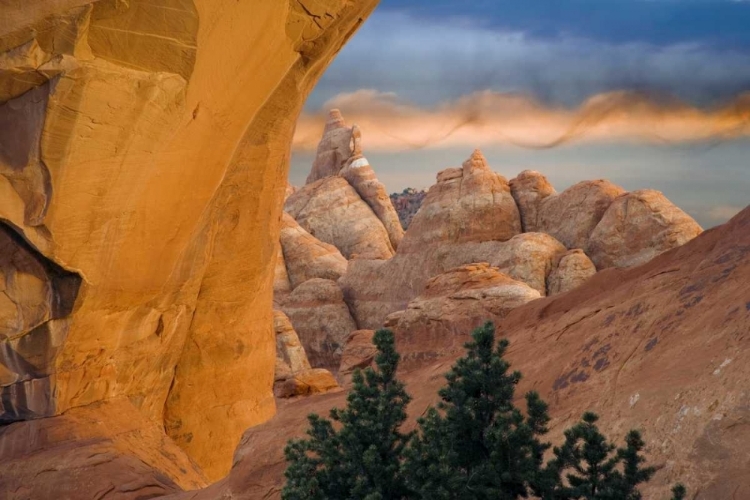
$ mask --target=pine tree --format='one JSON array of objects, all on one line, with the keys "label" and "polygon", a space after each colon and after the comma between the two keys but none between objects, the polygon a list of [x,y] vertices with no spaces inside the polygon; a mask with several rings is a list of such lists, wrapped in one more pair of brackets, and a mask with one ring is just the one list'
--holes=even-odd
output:
[{"label": "pine tree", "polygon": [[678,483],[672,489],[672,496],[671,500],[684,500],[687,494],[686,489],[682,484]]},{"label": "pine tree", "polygon": [[495,344],[495,328],[490,322],[474,331],[465,356],[458,360],[446,376],[447,386],[440,390],[441,401],[436,409],[430,409],[425,417],[419,420],[420,433],[408,451],[405,467],[408,482],[419,498],[435,500],[484,499],[509,499],[524,498],[543,487],[545,477],[542,473],[543,454],[550,445],[540,442],[539,437],[547,432],[546,426],[549,420],[546,404],[533,392],[526,395],[527,417],[513,403],[515,388],[521,377],[519,372],[509,372],[509,364],[503,358],[509,344],[506,339]]},{"label": "pine tree", "polygon": [[[550,462],[548,469],[557,479],[555,488],[542,496],[546,499],[565,500],[638,500],[642,498],[637,488],[639,484],[647,482],[655,472],[655,468],[642,466],[646,459],[640,454],[645,444],[638,431],[631,430],[626,437],[626,447],[618,449],[614,444],[610,443],[597,427],[598,416],[590,412],[586,412],[579,423],[565,431],[565,441],[563,446],[554,449],[555,459]],[[564,472],[565,480],[561,479]]]},{"label": "pine tree", "polygon": [[395,349],[393,333],[387,330],[378,330],[373,340],[378,350],[375,360],[377,369],[368,368],[364,372],[356,371],[353,376],[353,387],[347,398],[347,408],[330,411],[330,420],[314,415],[309,416],[310,427],[307,439],[291,440],[284,451],[289,465],[285,474],[287,482],[282,492],[283,500],[397,500],[408,496],[401,468],[402,455],[411,435],[401,433],[399,429],[406,417],[405,409],[410,399],[402,383],[395,378],[399,357]]}]

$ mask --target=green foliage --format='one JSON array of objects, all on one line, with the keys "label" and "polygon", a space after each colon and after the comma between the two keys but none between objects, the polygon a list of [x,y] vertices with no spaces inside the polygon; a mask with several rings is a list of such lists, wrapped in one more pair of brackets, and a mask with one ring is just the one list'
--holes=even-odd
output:
[{"label": "green foliage", "polygon": [[512,403],[516,386],[522,375],[518,372],[509,372],[509,364],[503,358],[508,345],[507,339],[496,343],[494,327],[490,322],[474,331],[472,341],[466,345],[467,354],[457,361],[447,376],[447,386],[440,390],[441,401],[437,409],[431,409],[419,422],[421,432],[414,440],[407,454],[405,469],[409,484],[421,499],[506,499],[525,498],[540,487],[543,455],[549,445],[540,441],[539,437],[547,432],[546,426],[549,420],[546,404],[533,392],[526,395],[527,417]]},{"label": "green foliage", "polygon": [[686,497],[686,493],[687,495],[686,489],[682,484],[678,483],[672,489],[672,496],[671,500],[684,500]]},{"label": "green foliage", "polygon": [[[330,420],[314,415],[309,416],[308,439],[290,441],[284,451],[289,465],[286,473],[287,482],[282,492],[283,500],[384,500],[404,498],[407,493],[401,469],[401,456],[411,436],[400,433],[399,429],[406,417],[405,409],[410,399],[403,386],[395,377],[399,356],[395,349],[392,331],[380,330],[374,335],[374,342],[379,352],[375,360],[378,369],[367,368],[364,372],[356,371],[353,376],[353,387],[347,398],[347,406],[344,410],[334,409],[330,412]],[[340,424],[337,431],[333,422]]]},{"label": "green foliage", "polygon": [[[355,371],[346,409],[333,409],[328,420],[311,414],[306,439],[290,441],[284,451],[289,464],[282,496],[283,500],[491,500],[511,500],[533,497],[549,500],[641,500],[638,486],[650,480],[655,471],[646,465],[642,452],[645,444],[638,431],[629,431],[623,447],[618,448],[598,430],[596,414],[586,412],[579,423],[566,431],[563,446],[553,448],[554,457],[545,465],[544,454],[551,446],[540,439],[547,433],[549,418],[547,404],[534,391],[525,395],[526,414],[514,405],[515,387],[521,378],[520,372],[511,372],[509,363],[503,358],[509,345],[507,340],[495,341],[495,329],[490,322],[474,331],[465,356],[457,361],[446,376],[447,384],[439,393],[441,401],[418,420],[419,432],[415,434],[400,433],[410,398],[395,376],[399,359],[392,332],[380,329],[373,338],[378,351],[375,370]],[[686,489],[678,483],[672,490],[672,500],[685,500]]]},{"label": "green foliage", "polygon": [[[626,447],[618,448],[601,434],[596,424],[598,416],[590,412],[586,412],[579,423],[565,431],[565,443],[560,447],[554,449],[555,458],[549,465],[548,470],[557,477],[552,492],[547,492],[545,498],[560,500],[582,499],[587,500],[638,500],[642,498],[636,486],[649,480],[656,470],[651,467],[644,467],[645,459],[640,453],[645,445],[638,431],[631,430],[626,437]],[[564,472],[566,481],[562,481],[561,476]]]}]

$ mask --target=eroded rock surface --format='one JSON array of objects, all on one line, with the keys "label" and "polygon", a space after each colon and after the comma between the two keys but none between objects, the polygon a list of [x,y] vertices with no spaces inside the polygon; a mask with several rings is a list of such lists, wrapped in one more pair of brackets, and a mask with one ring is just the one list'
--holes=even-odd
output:
[{"label": "eroded rock surface", "polygon": [[398,214],[392,204],[384,185],[378,180],[372,168],[364,156],[359,155],[350,159],[341,174],[373,211],[386,229],[392,248],[396,251],[404,235],[404,232]]},{"label": "eroded rock surface", "polygon": [[[750,496],[749,458],[745,448],[750,436],[744,423],[748,418],[747,380],[750,375],[750,362],[745,344],[750,326],[750,207],[727,224],[704,233],[678,249],[661,255],[644,265],[628,269],[606,269],[568,293],[532,301],[509,312],[498,326],[498,334],[510,339],[509,362],[524,374],[517,394],[535,389],[550,403],[551,421],[548,440],[555,444],[562,443],[562,432],[588,410],[598,412],[603,433],[620,443],[629,429],[636,428],[643,432],[649,464],[658,467],[655,477],[642,488],[644,498],[668,498],[671,486],[678,481],[685,483],[691,495],[700,500]],[[285,403],[272,421],[247,431],[235,455],[235,466],[229,478],[189,498],[199,500],[231,495],[236,499],[277,498],[283,481],[282,443],[304,432],[306,416],[312,412],[325,415],[332,406],[344,407],[346,393],[337,393]],[[413,400],[408,409],[410,417],[404,430],[413,429],[415,420],[436,400],[436,393],[457,354],[438,359],[426,358],[426,365],[402,374]]]},{"label": "eroded rock surface", "polygon": [[462,167],[441,171],[437,176],[437,184],[431,187],[419,211],[414,218],[394,257],[384,263],[352,261],[340,284],[360,328],[375,329],[380,327],[388,314],[405,308],[409,301],[421,293],[429,279],[455,266],[467,263],[465,248],[484,242],[504,242],[521,232],[521,225],[519,213],[507,182],[503,177],[491,170],[481,152],[475,151]]},{"label": "eroded rock surface", "polygon": [[548,294],[550,296],[569,291],[583,284],[597,272],[596,267],[589,257],[580,249],[574,249],[568,251],[561,256],[557,264],[550,274],[547,281]]},{"label": "eroded rock surface", "polygon": [[606,180],[582,181],[572,186],[561,193],[545,197],[539,205],[537,222],[539,231],[552,235],[569,249],[580,248],[587,248],[589,237],[614,199],[626,191]]},{"label": "eroded rock surface", "polygon": [[288,316],[304,347],[311,365],[316,368],[325,368],[334,372],[338,369],[346,340],[351,332],[358,329],[343,298],[343,293],[335,281],[315,278],[305,282],[294,289],[282,307],[283,311]]},{"label": "eroded rock surface", "polygon": [[510,181],[511,192],[518,206],[521,217],[523,232],[534,232],[539,231],[539,208],[542,202],[548,197],[556,194],[555,190],[544,175],[536,171],[530,170],[526,170],[521,172],[518,176]]},{"label": "eroded rock surface", "polygon": [[288,317],[282,311],[274,310],[274,327],[276,338],[276,357],[275,382],[286,380],[296,374],[310,369],[311,367],[304,349]]},{"label": "eroded rock surface", "polygon": [[[294,122],[311,88],[334,55],[375,6],[377,0],[276,2],[237,2],[233,0],[132,0],[128,1],[37,0],[31,9],[28,2],[5,2],[0,9],[0,219],[14,232],[10,262],[3,263],[4,292],[0,296],[1,322],[11,335],[3,339],[0,380],[4,393],[1,420],[58,415],[118,397],[130,401],[147,421],[164,430],[213,480],[229,471],[232,452],[245,428],[270,418],[275,410],[272,388],[275,357],[271,310],[274,262]],[[80,287],[61,286],[57,272],[75,277]],[[51,484],[64,484],[63,470],[46,472]],[[22,239],[33,249],[31,260],[18,244]],[[145,496],[136,489],[117,498]],[[12,467],[4,466],[0,476],[7,478]],[[10,303],[19,302],[14,316]],[[5,465],[16,459],[6,454]],[[168,469],[158,473],[174,478]],[[23,493],[8,498],[29,498]]]},{"label": "eroded rock surface", "polygon": [[358,330],[351,333],[347,340],[342,353],[341,362],[338,372],[339,379],[346,384],[350,381],[352,372],[357,369],[363,369],[371,365],[377,353],[377,350],[373,342],[374,330]]},{"label": "eroded rock surface", "polygon": [[307,231],[320,240],[335,246],[348,259],[354,258],[387,259],[393,256],[394,251],[387,231],[378,217],[352,186],[342,177],[334,176],[324,178],[302,187],[289,197],[285,204],[285,210]]},{"label": "eroded rock surface", "polygon": [[628,267],[645,263],[667,250],[683,245],[701,233],[702,229],[692,218],[669,201],[662,193],[652,190],[638,190],[616,198],[592,233],[586,251],[599,269],[614,267]]},{"label": "eroded rock surface", "polygon": [[394,330],[398,350],[402,357],[402,368],[407,370],[414,367],[423,365],[427,362],[462,350],[464,345],[470,338],[470,331],[489,320],[498,322],[512,310],[542,296],[526,284],[512,279],[485,263],[461,266],[431,279],[422,294],[409,303],[405,310],[394,313],[386,319],[386,326]]},{"label": "eroded rock surface", "polygon": [[[335,281],[345,273],[347,268],[347,261],[341,254],[335,246],[322,242],[307,232],[288,214],[282,214],[280,237],[283,258],[291,289],[293,289],[308,280],[314,278],[330,279]],[[278,288],[283,288],[283,279]]]}]

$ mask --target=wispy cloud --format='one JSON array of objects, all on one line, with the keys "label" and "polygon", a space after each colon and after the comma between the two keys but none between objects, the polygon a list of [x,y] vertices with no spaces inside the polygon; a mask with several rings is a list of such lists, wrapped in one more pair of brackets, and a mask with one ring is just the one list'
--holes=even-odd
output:
[{"label": "wispy cloud", "polygon": [[661,144],[695,142],[714,143],[750,135],[750,94],[746,94],[723,106],[710,109],[701,109],[672,98],[640,92],[622,91],[595,95],[576,108],[549,105],[522,94],[481,91],[433,106],[420,106],[401,99],[394,93],[383,93],[369,89],[338,95],[323,104],[319,111],[304,113],[299,120],[293,145],[298,150],[313,150],[319,142],[328,109],[339,108],[349,123],[357,123],[363,131],[366,150],[395,151],[412,149],[512,145],[533,149],[543,149],[578,141],[636,142]]}]

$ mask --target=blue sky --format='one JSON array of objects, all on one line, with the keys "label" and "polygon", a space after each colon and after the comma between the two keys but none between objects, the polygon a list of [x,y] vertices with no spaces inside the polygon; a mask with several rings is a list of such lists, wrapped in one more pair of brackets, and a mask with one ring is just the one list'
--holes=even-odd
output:
[{"label": "blue sky", "polygon": [[[368,89],[420,108],[433,109],[482,91],[522,94],[548,107],[576,108],[594,95],[621,90],[635,90],[678,99],[689,105],[705,109],[731,102],[737,95],[750,90],[750,0],[382,0],[379,7],[337,57],[312,94],[305,109],[308,114],[323,112],[328,101],[341,95]],[[540,164],[543,172],[559,180],[561,189],[578,180],[616,175],[627,165],[641,176],[632,186],[658,188],[690,209],[705,226],[723,221],[716,214],[728,214],[750,202],[750,147],[744,139],[725,147],[705,148],[688,162],[684,146],[644,147],[638,144],[578,145],[543,153],[519,148],[496,147],[487,155],[499,170],[511,177],[516,166]],[[407,186],[426,187],[433,183],[436,171],[453,165],[473,149],[471,144],[438,151],[383,152],[367,150],[367,130],[363,130],[367,158],[381,157],[388,165],[374,166],[392,192]],[[309,155],[297,153],[293,159],[291,179],[297,183],[309,169]],[[668,164],[671,173],[685,177],[685,181],[669,183],[655,171]],[[565,160],[555,165],[556,154]],[[746,188],[742,194],[734,186]]]}]

